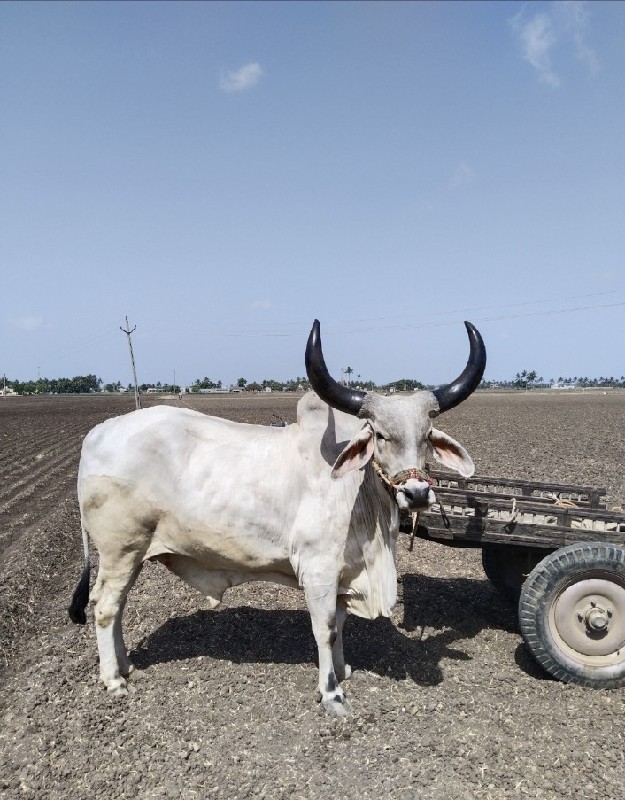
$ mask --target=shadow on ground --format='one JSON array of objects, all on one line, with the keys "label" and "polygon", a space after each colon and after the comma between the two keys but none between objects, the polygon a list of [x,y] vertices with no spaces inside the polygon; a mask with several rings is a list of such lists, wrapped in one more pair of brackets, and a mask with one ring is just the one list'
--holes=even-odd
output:
[{"label": "shadow on ground", "polygon": [[[515,614],[486,581],[469,579],[444,579],[408,574],[400,579],[400,614],[403,600],[403,618],[396,627],[389,619],[382,618],[372,621],[351,617],[346,622],[344,640],[346,658],[353,668],[372,672],[399,680],[409,678],[419,685],[436,685],[443,679],[440,663],[442,659],[469,660],[470,656],[462,648],[462,641],[474,637],[486,628],[516,630]],[[146,638],[130,655],[137,668],[145,669],[154,664],[200,657],[223,659],[236,663],[309,663],[317,659],[308,612],[300,610],[269,610],[240,606],[214,611],[199,611],[190,615],[172,618]]]},{"label": "shadow on ground", "polygon": [[521,671],[533,679],[543,681],[555,681],[556,679],[546,672],[534,658],[531,653],[526,643],[521,641],[515,651],[515,662]]}]

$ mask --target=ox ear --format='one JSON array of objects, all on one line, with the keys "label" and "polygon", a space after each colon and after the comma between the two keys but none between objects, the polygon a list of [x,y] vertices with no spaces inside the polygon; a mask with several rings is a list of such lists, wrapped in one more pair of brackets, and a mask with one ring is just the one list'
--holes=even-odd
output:
[{"label": "ox ear", "polygon": [[359,469],[365,466],[373,455],[374,449],[374,435],[372,427],[368,421],[355,437],[351,440],[338,457],[335,463],[331,474],[334,479],[340,478],[352,470]]},{"label": "ox ear", "polygon": [[432,428],[431,432],[429,436],[428,447],[435,460],[447,467],[458,472],[464,477],[469,477],[473,474],[475,469],[473,460],[463,446],[442,431]]}]

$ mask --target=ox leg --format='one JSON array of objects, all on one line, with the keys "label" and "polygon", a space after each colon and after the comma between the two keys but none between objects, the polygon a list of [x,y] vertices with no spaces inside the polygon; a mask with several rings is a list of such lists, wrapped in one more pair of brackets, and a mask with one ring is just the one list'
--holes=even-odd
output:
[{"label": "ox leg", "polygon": [[128,658],[122,632],[122,616],[128,594],[141,568],[141,564],[136,564],[134,559],[121,559],[115,563],[115,569],[107,569],[106,564],[101,564],[91,599],[95,606],[96,635],[100,664],[100,678],[111,695],[125,695],[127,691],[127,677],[133,668]]},{"label": "ox leg", "polygon": [[350,678],[352,670],[350,665],[345,663],[343,647],[343,628],[347,615],[347,608],[345,603],[341,597],[337,598],[336,619],[336,639],[332,648],[332,655],[335,672],[339,683]]},{"label": "ox leg", "polygon": [[[338,639],[337,620],[337,606],[336,589],[325,586],[305,586],[305,596],[311,619],[313,632],[318,649],[319,673],[319,690],[321,694],[321,703],[325,711],[331,716],[344,716],[352,709],[345,697],[335,670],[333,654]],[[340,661],[342,661],[342,643],[340,644]]]},{"label": "ox leg", "polygon": [[128,657],[127,650],[123,637],[122,622],[123,613],[126,603],[126,597],[124,597],[114,621],[113,630],[113,635],[114,647],[120,674],[122,677],[127,678],[134,670],[134,666]]}]

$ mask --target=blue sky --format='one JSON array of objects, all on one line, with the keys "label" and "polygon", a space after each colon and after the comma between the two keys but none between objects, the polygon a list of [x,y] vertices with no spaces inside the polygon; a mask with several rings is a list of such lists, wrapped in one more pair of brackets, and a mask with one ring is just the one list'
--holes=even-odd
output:
[{"label": "blue sky", "polygon": [[320,318],[327,365],[338,378],[343,367],[381,383],[408,376],[436,384],[456,376],[467,358],[464,318],[475,322],[485,338],[489,359],[485,376],[497,380],[531,368],[544,377],[622,375],[625,334],[625,3],[607,2],[320,3],[319,2],[0,3],[0,369],[9,379],[94,373],[106,380],[130,381],[127,341],[119,326],[131,319],[139,381],[188,382],[205,375],[225,383],[302,376],[305,342],[314,317]]}]

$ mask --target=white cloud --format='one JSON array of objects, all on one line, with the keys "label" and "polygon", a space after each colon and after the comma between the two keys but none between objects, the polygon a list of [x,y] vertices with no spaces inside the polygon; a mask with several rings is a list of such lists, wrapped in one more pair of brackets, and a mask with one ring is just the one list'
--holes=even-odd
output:
[{"label": "white cloud", "polygon": [[24,317],[14,318],[9,322],[17,329],[23,331],[32,331],[42,327],[43,321],[40,317],[30,316],[26,316]]},{"label": "white cloud", "polygon": [[565,45],[573,45],[574,57],[592,71],[596,71],[598,64],[596,54],[586,41],[589,14],[584,0],[559,0],[551,3],[547,10],[540,10],[528,19],[525,15],[526,10],[535,6],[526,6],[509,21],[519,41],[523,58],[534,68],[539,81],[555,89],[561,85],[560,75],[553,66],[553,62],[560,53]]},{"label": "white cloud", "polygon": [[595,51],[586,43],[586,34],[590,16],[586,7],[586,3],[575,0],[564,0],[554,4],[554,16],[559,20],[566,32],[571,38],[573,42],[577,59],[584,63],[593,73],[598,67],[598,61]]},{"label": "white cloud", "polygon": [[457,188],[472,183],[475,177],[475,173],[472,167],[465,162],[461,162],[456,168],[450,179],[450,184],[452,188]]},{"label": "white cloud", "polygon": [[560,85],[560,77],[552,70],[551,57],[551,52],[556,43],[557,38],[552,20],[549,14],[542,12],[535,14],[528,22],[522,22],[522,11],[512,21],[513,26],[519,38],[521,44],[523,57],[527,60],[536,71],[540,81],[556,88]]},{"label": "white cloud", "polygon": [[220,87],[225,93],[238,92],[246,90],[256,85],[264,74],[260,65],[254,62],[245,65],[236,70],[227,72],[222,75],[220,79]]}]

